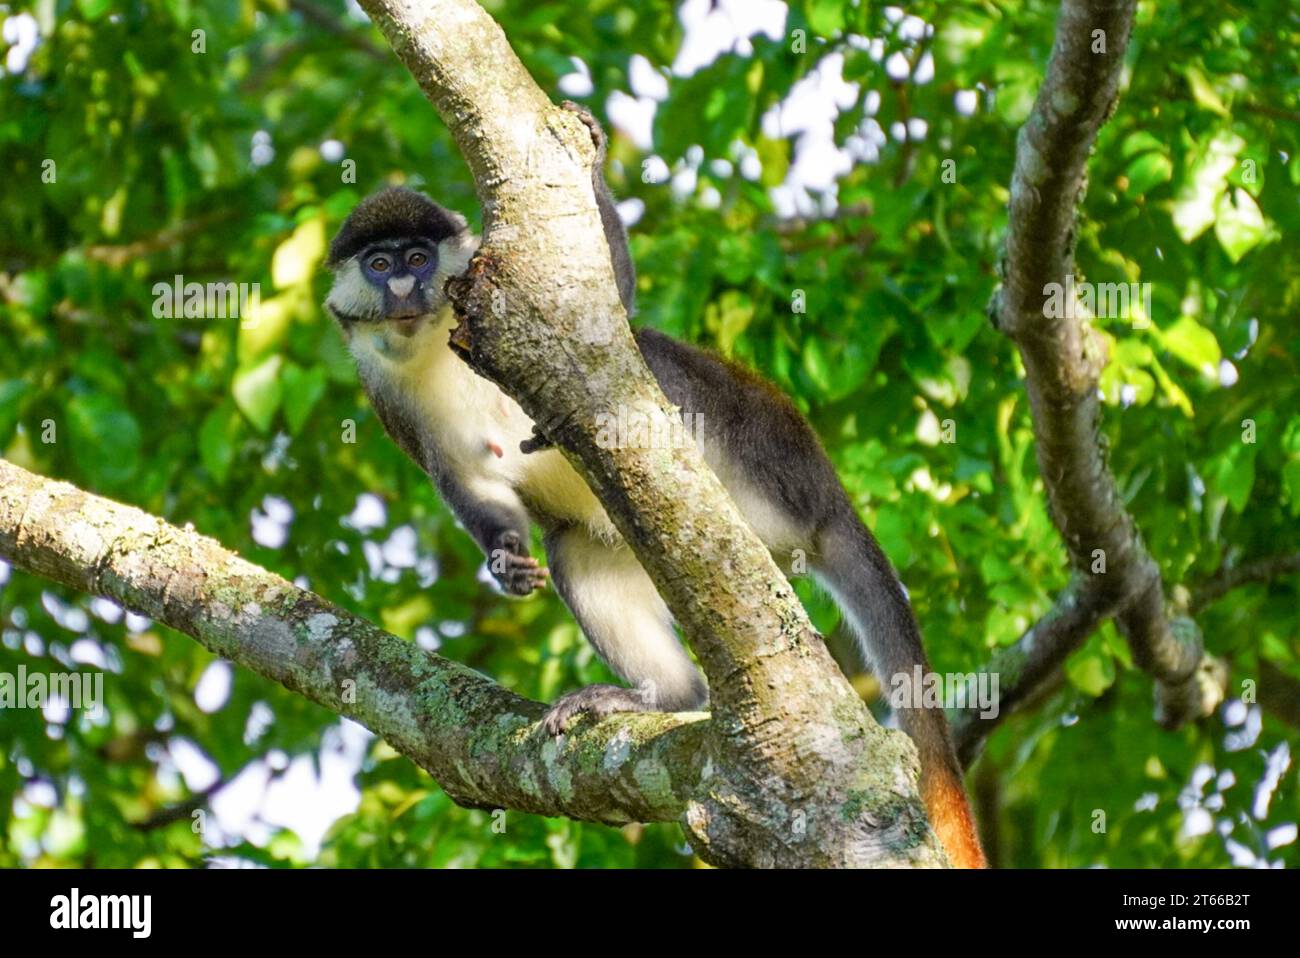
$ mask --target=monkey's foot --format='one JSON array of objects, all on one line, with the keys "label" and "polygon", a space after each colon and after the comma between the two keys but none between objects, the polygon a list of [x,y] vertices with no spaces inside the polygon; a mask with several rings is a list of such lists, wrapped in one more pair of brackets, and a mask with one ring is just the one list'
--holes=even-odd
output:
[{"label": "monkey's foot", "polygon": [[489,569],[504,591],[512,595],[527,596],[535,590],[545,586],[548,570],[528,554],[519,533],[508,531],[498,536],[488,559]]},{"label": "monkey's foot", "polygon": [[611,714],[626,712],[653,711],[652,707],[646,702],[646,695],[642,690],[628,689],[606,684],[595,684],[564,695],[551,707],[542,719],[542,724],[547,733],[552,736],[561,735],[581,714],[589,714],[598,720]]}]

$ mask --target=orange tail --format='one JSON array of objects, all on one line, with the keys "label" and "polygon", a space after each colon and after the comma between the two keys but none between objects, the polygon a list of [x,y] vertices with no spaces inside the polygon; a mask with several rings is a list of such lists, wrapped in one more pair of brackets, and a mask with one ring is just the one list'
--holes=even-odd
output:
[{"label": "orange tail", "polygon": [[922,750],[921,793],[932,827],[943,845],[953,866],[959,868],[987,868],[988,864],[981,847],[975,823],[962,781],[946,760],[936,764],[926,761],[927,755]]},{"label": "orange tail", "polygon": [[[846,498],[842,516],[822,534],[817,568],[820,582],[831,591],[852,626],[876,675],[888,690],[900,678],[910,687],[928,667],[918,625],[903,589],[878,544],[858,518]],[[921,762],[921,794],[932,826],[954,867],[987,868],[963,785],[961,768],[953,748],[943,708],[923,706],[922,688],[911,688],[910,701],[895,710],[901,727],[915,742]]]}]

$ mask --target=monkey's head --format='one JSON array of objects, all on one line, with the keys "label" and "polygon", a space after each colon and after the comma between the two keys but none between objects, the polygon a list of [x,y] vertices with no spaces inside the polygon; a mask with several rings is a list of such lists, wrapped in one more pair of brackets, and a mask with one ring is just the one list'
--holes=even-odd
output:
[{"label": "monkey's head", "polygon": [[406,188],[390,187],[370,195],[351,212],[330,245],[327,266],[336,275],[325,305],[349,337],[363,325],[378,333],[408,338],[440,312],[447,302],[443,287],[447,279],[464,271],[477,244],[463,216],[438,206],[422,194]]}]

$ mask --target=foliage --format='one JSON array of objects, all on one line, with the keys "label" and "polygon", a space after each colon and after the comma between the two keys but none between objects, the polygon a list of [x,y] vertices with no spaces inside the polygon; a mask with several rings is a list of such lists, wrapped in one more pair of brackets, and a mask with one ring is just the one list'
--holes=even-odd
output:
[{"label": "foliage", "polygon": [[[480,556],[418,472],[384,436],[322,309],[324,243],[351,206],[380,183],[405,180],[472,214],[471,180],[438,118],[354,7],[332,0],[41,0],[0,6],[10,63],[0,80],[0,345],[0,449],[13,461],[198,528],[259,563],[536,699],[608,677],[555,597],[510,602],[485,585]],[[614,189],[645,204],[631,241],[640,273],[638,320],[738,357],[767,373],[812,418],[853,496],[906,581],[939,671],[970,671],[1045,613],[1067,576],[1063,549],[1046,511],[1018,358],[984,316],[996,283],[1016,131],[1028,112],[1053,40],[1053,3],[915,2],[902,19],[883,5],[814,0],[792,3],[776,40],[761,33],[688,76],[669,73],[685,35],[674,5],[601,0],[487,3],[538,82],[556,98],[577,57],[591,74],[588,101],[601,115],[640,57],[667,83],[653,121],[653,152],[614,136]],[[1078,236],[1079,281],[1150,284],[1150,316],[1099,317],[1111,351],[1103,380],[1112,468],[1168,585],[1191,589],[1225,563],[1279,552],[1300,542],[1300,264],[1300,14],[1284,0],[1243,4],[1188,0],[1175,10],[1143,3],[1128,58],[1127,88],[1094,153]],[[215,855],[270,865],[690,865],[676,826],[623,829],[462,810],[383,743],[371,741],[356,782],[360,804],[331,827],[320,852],[280,827],[229,847],[196,834],[186,804],[205,785],[176,771],[181,751],[200,749],[226,784],[268,759],[272,779],[324,759],[339,719],[258,676],[238,671],[219,707],[195,701],[201,678],[219,685],[221,666],[190,640],[15,572],[0,589],[0,672],[105,668],[105,717],[10,708],[0,721],[0,864],[195,865]],[[1283,827],[1300,817],[1300,785],[1293,765],[1268,782],[1300,735],[1249,701],[1261,659],[1300,681],[1296,579],[1237,589],[1199,614],[1210,651],[1229,660],[1238,701],[1201,726],[1167,734],[1151,722],[1151,686],[1109,624],[1071,659],[1063,687],[994,734],[975,777],[1005,865],[1211,866],[1300,860]],[[820,132],[805,114],[764,118],[803,83],[840,96],[833,143],[855,152],[830,191],[788,189]],[[260,284],[256,320],[157,317],[154,286],[184,280]],[[799,580],[814,620],[829,633],[837,623],[832,605]],[[25,63],[16,54],[20,13],[37,26],[40,41]]]}]

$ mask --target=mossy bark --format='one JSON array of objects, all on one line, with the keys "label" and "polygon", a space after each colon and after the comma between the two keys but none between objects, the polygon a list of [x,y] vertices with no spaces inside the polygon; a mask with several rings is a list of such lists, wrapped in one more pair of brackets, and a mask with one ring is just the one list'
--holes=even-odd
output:
[{"label": "mossy bark", "polygon": [[502,808],[616,824],[680,819],[697,790],[707,763],[704,716],[655,714],[622,715],[554,741],[536,727],[545,706],[516,696],[465,666],[427,652],[229,552],[213,540],[140,511],[43,478],[0,459],[0,553],[17,567],[82,591],[106,597],[195,638],[215,654],[276,681],[331,710],[360,722],[429,772],[458,803],[477,807]]}]

